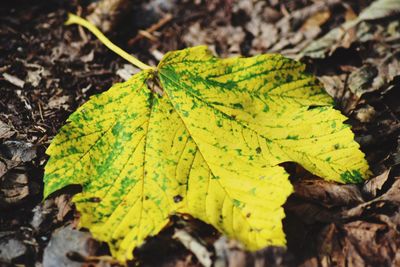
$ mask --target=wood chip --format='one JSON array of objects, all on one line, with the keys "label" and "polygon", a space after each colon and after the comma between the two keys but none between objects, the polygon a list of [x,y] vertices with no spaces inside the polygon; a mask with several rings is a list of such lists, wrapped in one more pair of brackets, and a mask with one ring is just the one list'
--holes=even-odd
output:
[{"label": "wood chip", "polygon": [[211,256],[212,256],[205,246],[200,243],[200,242],[190,235],[185,231],[181,230],[177,230],[176,232],[175,230],[174,238],[179,240],[184,246],[194,254],[202,265],[206,267],[210,267],[212,265]]},{"label": "wood chip", "polygon": [[15,76],[11,75],[7,73],[3,73],[3,75],[4,79],[11,83],[12,84],[20,88],[23,88],[25,83],[24,81]]}]

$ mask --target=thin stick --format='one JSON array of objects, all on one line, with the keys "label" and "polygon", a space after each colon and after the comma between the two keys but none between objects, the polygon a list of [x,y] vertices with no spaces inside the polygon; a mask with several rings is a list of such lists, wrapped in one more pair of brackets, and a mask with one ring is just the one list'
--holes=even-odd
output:
[{"label": "thin stick", "polygon": [[142,30],[138,32],[140,33],[133,38],[132,38],[128,41],[128,45],[131,46],[134,44],[143,37],[149,38],[151,40],[148,35],[146,37],[146,34],[149,34],[151,36],[152,33],[160,28],[173,19],[173,17],[172,15],[168,13],[160,20],[156,23],[152,25],[148,28],[146,30]]},{"label": "thin stick", "polygon": [[111,50],[132,64],[139,68],[143,70],[148,69],[155,69],[155,67],[150,66],[142,62],[136,58],[129,54],[113,43],[95,26],[86,20],[78,16],[72,14],[68,14],[68,19],[65,23],[65,25],[77,24],[82,26],[86,28],[91,32],[106,46]]}]

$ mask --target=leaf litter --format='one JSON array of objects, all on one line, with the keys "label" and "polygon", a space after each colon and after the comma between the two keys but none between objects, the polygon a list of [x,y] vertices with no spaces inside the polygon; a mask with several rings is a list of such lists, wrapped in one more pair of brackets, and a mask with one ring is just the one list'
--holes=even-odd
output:
[{"label": "leaf litter", "polygon": [[[397,102],[399,89],[397,83],[396,67],[390,67],[395,75],[384,76],[383,85],[375,89],[365,88],[370,91],[357,96],[349,90],[347,81],[354,68],[360,68],[366,60],[377,70],[379,65],[376,60],[383,56],[375,56],[367,51],[376,50],[368,46],[379,47],[382,38],[373,38],[380,35],[374,33],[376,26],[383,25],[383,36],[390,36],[384,46],[393,47],[387,54],[396,49],[396,35],[399,29],[394,26],[388,27],[391,33],[387,35],[387,26],[396,16],[374,20],[374,27],[363,34],[366,41],[356,40],[347,48],[340,47],[331,54],[319,59],[304,59],[317,76],[324,76],[336,81],[332,91],[339,107],[351,117],[350,122],[356,132],[356,137],[365,152],[375,174],[380,174],[398,162],[398,122],[399,110]],[[47,92],[35,88],[32,94],[28,94],[24,91],[14,97],[12,85],[4,85],[1,89],[5,99],[0,100],[1,120],[14,129],[13,140],[18,139],[35,144],[39,144],[39,158],[33,165],[44,164],[44,146],[47,146],[46,140],[54,135],[70,112],[85,101],[89,95],[100,92],[120,79],[108,74],[98,74],[102,68],[113,74],[125,63],[111,54],[90,37],[84,48],[84,54],[95,48],[96,54],[93,62],[88,62],[90,69],[83,69],[78,57],[70,57],[70,53],[61,54],[61,65],[50,58],[49,49],[36,48],[29,53],[43,55],[39,58],[35,57],[30,62],[36,62],[50,71],[51,77],[40,81],[47,89]],[[343,265],[347,262],[355,262],[366,265],[381,257],[381,265],[390,266],[396,255],[385,240],[395,240],[392,229],[382,236],[393,224],[398,225],[396,205],[390,198],[394,195],[390,195],[387,199],[369,206],[367,214],[362,212],[358,218],[350,218],[345,224],[322,223],[326,228],[321,228],[321,222],[312,222],[308,225],[303,225],[301,216],[295,219],[296,231],[291,231],[288,222],[284,224],[289,240],[288,253],[295,256],[292,264],[310,263],[324,265],[335,262]],[[24,35],[13,35],[12,31],[1,30],[1,38],[6,38],[11,42],[1,42],[8,44],[9,56],[2,59],[9,73],[24,80],[24,65],[15,63],[14,56],[19,45],[30,50],[26,37],[30,35],[29,31],[39,24],[55,26],[51,27],[38,27],[43,35],[34,35],[38,42],[48,43],[50,47],[59,47],[62,43],[65,49],[71,47],[70,43],[81,42],[76,30],[65,30],[66,39],[62,38],[60,31],[63,20],[52,13],[60,10],[60,6],[51,6],[49,14],[40,13],[36,6],[21,19],[29,19],[29,14],[36,14],[37,19],[21,28],[18,23],[21,12],[17,9],[14,14],[15,19],[7,21],[12,29],[18,27]],[[187,27],[181,23],[199,23],[203,26],[202,15],[208,22],[217,20],[222,21],[221,16],[229,17],[209,9],[204,4],[187,4],[174,10],[174,19],[156,32],[158,41],[142,39],[131,47],[132,51],[156,49],[164,53],[192,44],[182,42],[180,35],[185,35]],[[329,9],[332,15],[321,27],[321,31],[318,36],[322,36],[332,29],[339,26],[352,13],[356,16],[372,1],[343,1],[343,3]],[[252,41],[257,37],[261,38],[257,42],[262,43],[263,37],[266,43],[275,30],[274,23],[269,23],[265,29],[273,32],[269,35],[265,30],[253,37],[245,28],[241,20],[235,22],[235,27],[243,28],[246,36],[244,40],[239,39],[230,43],[243,42],[239,44],[241,54],[248,55],[269,52],[268,48],[254,48]],[[381,252],[371,249],[366,253],[359,254],[359,248],[365,246],[364,253],[369,246],[368,239],[354,239],[354,234],[343,235],[344,225],[353,221],[358,223],[358,228],[373,226],[366,234],[379,230],[375,245]],[[312,1],[289,1],[281,3],[277,1],[269,1],[264,10],[271,9],[275,21],[287,16],[293,11],[312,5]],[[13,227],[30,226],[22,218],[31,214],[31,208],[22,206],[20,211],[2,213],[0,220],[0,231],[6,231]],[[196,265],[196,260],[184,255],[191,255],[176,243],[177,248],[172,253],[160,254],[157,267],[168,262],[190,266]],[[47,95],[51,97],[53,88],[59,88],[61,95],[71,95],[70,110],[47,109],[46,103]],[[328,220],[335,211],[346,210],[356,206],[342,206],[323,209],[313,201],[296,199],[289,201],[287,206],[299,203],[307,204],[320,214],[325,214]],[[39,253],[30,251],[23,258],[41,261],[41,251],[48,242],[41,241],[41,235],[34,234],[35,238],[40,241],[37,247]],[[375,115],[366,120],[360,121],[358,116],[360,107],[365,109],[365,105],[372,107]],[[391,172],[385,182],[381,182],[384,186],[376,192],[381,195],[393,186],[395,173]],[[215,51],[221,55],[229,56],[230,52],[218,44],[218,40],[208,40],[209,45],[217,44]],[[171,245],[169,230],[160,234],[164,237],[159,241],[167,247]],[[237,5],[233,3],[232,11],[231,20],[225,20],[228,25],[237,17]],[[288,47],[276,52],[299,51],[304,48],[297,48],[289,43]],[[140,29],[146,29],[159,18],[155,16],[149,23]],[[279,253],[271,252],[268,257],[278,259]],[[40,172],[27,181],[40,180]],[[24,102],[33,103],[33,110],[28,110]],[[16,57],[27,58],[27,52],[20,52]],[[371,195],[362,193],[365,201],[371,200]],[[77,80],[82,69],[88,74]],[[323,249],[322,244],[336,248],[335,250]],[[67,4],[68,10],[74,11],[75,5]],[[226,8],[226,4],[217,4],[217,9]],[[187,15],[192,8],[196,8],[193,16]],[[281,262],[276,266],[288,266],[287,262]],[[207,27],[200,27],[200,33],[207,31]],[[114,33],[114,37],[124,37],[123,34]],[[287,221],[293,217],[292,211],[289,212]],[[58,80],[61,73],[65,73],[65,78]],[[54,37],[49,39],[44,36],[50,33]],[[132,9],[141,10],[142,6],[138,5]],[[300,241],[308,239],[309,246]],[[8,224],[12,217],[16,224]],[[232,252],[239,252],[239,248],[232,248]],[[59,226],[50,224],[50,230]],[[144,253],[150,254],[155,252],[151,249]],[[40,109],[45,123],[41,122]],[[209,26],[217,31],[219,26]],[[65,222],[71,221],[71,217],[66,217]],[[68,68],[77,74],[72,76]],[[21,257],[13,262],[22,262]],[[294,239],[299,235],[304,239]],[[155,60],[148,56],[149,62]],[[206,43],[198,39],[197,43]],[[103,55],[102,60],[99,60],[99,55]],[[339,244],[346,244],[345,249]],[[27,82],[27,86],[26,90],[31,88]],[[386,215],[379,217],[380,212]],[[371,219],[379,223],[371,223]],[[128,36],[134,36],[131,31]],[[387,57],[391,60],[397,57]],[[85,88],[90,88],[86,91],[81,91]],[[36,204],[41,199],[37,197]],[[359,247],[353,247],[356,242]],[[4,16],[8,16],[8,9]],[[207,235],[202,237],[207,240]],[[246,10],[243,14],[249,14]],[[93,76],[87,75],[93,72]],[[36,99],[42,99],[38,103]]]}]

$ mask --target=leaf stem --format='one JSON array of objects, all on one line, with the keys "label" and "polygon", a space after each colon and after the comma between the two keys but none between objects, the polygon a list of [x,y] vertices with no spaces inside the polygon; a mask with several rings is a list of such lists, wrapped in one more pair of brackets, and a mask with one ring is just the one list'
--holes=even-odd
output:
[{"label": "leaf stem", "polygon": [[69,12],[67,22],[66,20],[65,25],[77,24],[82,26],[84,27],[94,34],[104,45],[117,54],[132,64],[139,68],[143,70],[150,69],[155,69],[155,67],[150,66],[142,62],[125,51],[113,43],[95,26],[88,21],[76,15],[70,13]]}]

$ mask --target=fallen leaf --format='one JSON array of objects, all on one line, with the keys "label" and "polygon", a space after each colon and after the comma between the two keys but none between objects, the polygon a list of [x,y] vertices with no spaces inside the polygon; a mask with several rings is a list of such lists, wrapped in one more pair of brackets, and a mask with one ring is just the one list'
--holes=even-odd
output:
[{"label": "fallen leaf", "polygon": [[62,222],[67,214],[73,210],[71,201],[71,197],[65,194],[59,196],[54,199],[54,202],[57,207],[58,213],[57,211],[56,219],[61,222]]},{"label": "fallen leaf", "polygon": [[336,220],[338,213],[331,210],[315,202],[309,202],[293,200],[289,199],[289,200],[285,205],[285,210],[295,215],[299,219],[295,221],[301,220],[300,221],[310,225],[314,223],[322,223],[320,222],[328,223],[332,222]]},{"label": "fallen leaf", "polygon": [[[317,1],[311,5],[307,6],[303,8],[290,13],[289,15],[284,17],[279,21],[278,20],[277,25],[281,32],[285,35],[289,34],[291,32],[302,25],[302,23],[314,16],[320,16],[320,18],[314,18],[314,20],[321,21],[326,14],[323,13],[327,11],[332,7],[337,5],[342,2],[338,0],[329,0],[323,2]],[[315,14],[323,14],[322,16]]]},{"label": "fallen leaf", "polygon": [[328,21],[331,15],[331,12],[328,10],[327,10],[320,12],[316,13],[308,18],[304,23],[300,29],[300,31],[304,31],[304,32],[314,28],[320,28],[324,23]]},{"label": "fallen leaf", "polygon": [[13,205],[20,203],[29,196],[29,192],[28,177],[26,174],[24,169],[20,170],[12,169],[14,170],[9,171],[1,177],[0,182],[0,208],[7,208]]},{"label": "fallen leaf", "polygon": [[53,109],[58,108],[56,109],[64,108],[62,109],[67,109],[69,108],[69,104],[68,103],[70,100],[70,96],[66,95],[62,96],[55,95],[49,99],[48,106],[49,108]]},{"label": "fallen leaf", "polygon": [[[51,158],[45,168],[45,196],[69,184],[83,184],[83,192],[76,195],[73,200],[81,214],[80,226],[89,228],[94,237],[108,242],[113,255],[120,261],[133,258],[132,250],[143,243],[147,237],[158,233],[168,222],[170,214],[186,213],[212,225],[228,236],[241,241],[251,251],[270,245],[285,245],[285,239],[281,221],[284,216],[282,205],[292,190],[287,173],[277,164],[287,161],[298,162],[307,170],[326,179],[344,183],[361,181],[368,176],[368,166],[349,127],[343,124],[345,117],[331,107],[332,101],[315,78],[304,73],[304,65],[278,55],[262,55],[251,58],[219,59],[211,55],[206,47],[202,46],[167,53],[157,68],[157,73],[145,70],[135,75],[127,82],[113,86],[109,91],[95,97],[72,114],[47,151]],[[156,75],[163,94],[152,93],[145,84]]]},{"label": "fallen leaf", "polygon": [[24,142],[18,141],[6,141],[1,144],[0,145],[0,157],[2,157],[11,161],[14,161],[16,165],[17,164],[21,162],[28,162],[35,158],[36,156],[36,149],[32,144]]},{"label": "fallen leaf", "polygon": [[33,160],[36,156],[36,148],[28,143],[17,141],[4,141],[0,146],[0,208],[10,208],[10,207],[21,203],[26,200],[30,193],[33,183],[29,183],[28,173],[24,163]]},{"label": "fallen leaf", "polygon": [[323,58],[327,55],[332,55],[337,48],[342,46],[349,47],[352,42],[357,38],[352,29],[354,27],[359,23],[358,20],[353,20],[344,23],[339,27],[333,29],[326,34],[322,37],[312,42],[301,51],[301,57],[319,58]]},{"label": "fallen leaf", "polygon": [[[400,12],[400,2],[397,0],[379,0],[374,2],[368,7],[362,11],[356,19],[347,21],[338,27],[333,29],[319,39],[314,41],[304,48],[301,55],[313,58],[324,58],[327,54],[330,55],[339,47],[349,48],[352,43],[357,40],[366,42],[364,35],[368,35],[368,30],[369,26],[374,24],[363,23],[363,22],[392,16]],[[371,37],[375,37],[372,34]]]},{"label": "fallen leaf", "polygon": [[374,20],[383,18],[395,15],[400,13],[400,1],[396,0],[378,0],[373,2],[370,6],[362,11],[359,16],[358,20]]},{"label": "fallen leaf", "polygon": [[385,215],[376,215],[368,221],[358,220],[344,224],[329,224],[321,234],[319,244],[317,245],[321,264],[323,266],[397,266],[399,262],[399,256],[398,252],[400,247],[400,236],[394,224],[390,223],[391,219]]},{"label": "fallen leaf", "polygon": [[295,195],[304,199],[310,200],[315,202],[326,207],[352,205],[362,203],[363,199],[360,191],[356,185],[342,185],[338,184],[317,179],[302,179],[294,184],[295,191]]},{"label": "fallen leaf", "polygon": [[358,205],[354,207],[344,211],[341,213],[341,217],[346,219],[355,218],[359,217],[373,210],[385,209],[388,206],[392,206],[397,207],[400,203],[400,180],[397,176],[394,181],[390,188],[384,194],[369,201]]},{"label": "fallen leaf", "polygon": [[319,79],[323,84],[326,91],[329,95],[336,99],[340,99],[341,101],[341,98],[344,94],[344,84],[346,79],[346,75],[342,75],[332,76],[325,75],[320,77],[319,78]]},{"label": "fallen leaf", "polygon": [[346,22],[349,21],[353,20],[357,18],[357,14],[354,12],[353,8],[349,5],[344,5],[345,10],[346,8],[345,15],[345,20]]},{"label": "fallen leaf", "polygon": [[351,73],[349,77],[348,84],[349,89],[356,95],[359,97],[368,92],[375,90],[371,85],[372,85],[373,79],[377,76],[378,72],[376,68],[369,64],[363,66],[357,70]]},{"label": "fallen leaf", "polygon": [[0,120],[0,139],[7,139],[14,135],[16,132],[8,125]]}]

